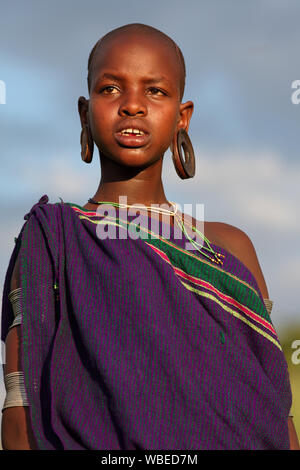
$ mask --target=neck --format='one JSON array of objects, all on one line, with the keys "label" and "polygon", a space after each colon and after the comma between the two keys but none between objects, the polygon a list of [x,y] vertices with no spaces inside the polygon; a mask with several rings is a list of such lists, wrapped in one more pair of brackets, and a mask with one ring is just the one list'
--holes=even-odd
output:
[{"label": "neck", "polygon": [[[107,201],[119,203],[124,202],[129,205],[136,204],[142,204],[150,206],[152,204],[170,204],[166,198],[161,178],[162,158],[152,165],[144,169],[123,166],[121,167],[111,160],[101,159],[101,179],[97,190],[95,194],[91,196],[94,201]],[[122,201],[120,200],[120,196],[123,196]]]}]

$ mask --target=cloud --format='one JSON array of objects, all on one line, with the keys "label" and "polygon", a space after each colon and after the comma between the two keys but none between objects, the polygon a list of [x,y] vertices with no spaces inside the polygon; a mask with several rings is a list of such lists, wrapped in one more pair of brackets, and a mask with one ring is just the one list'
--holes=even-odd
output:
[{"label": "cloud", "polygon": [[[205,151],[195,149],[196,161],[196,176],[189,182],[188,191],[189,197],[199,198],[200,194],[205,197],[206,207],[213,206],[216,213],[219,205],[221,216],[226,207],[226,214],[232,214],[243,223],[252,223],[264,230],[271,231],[275,230],[282,234],[300,233],[299,203],[300,199],[300,166],[299,162],[285,161],[274,152],[258,150],[224,151]],[[171,170],[172,163],[170,159],[166,158],[164,172],[168,186],[172,189],[176,186],[186,184],[180,182],[176,172]]]},{"label": "cloud", "polygon": [[[256,150],[225,151],[211,150],[195,149],[196,161],[196,176],[189,180],[180,180],[174,168],[170,153],[165,155],[162,177],[167,197],[181,204],[188,203],[204,203],[206,220],[213,218],[236,220],[242,225],[253,225],[258,229],[270,232],[276,231],[278,235],[300,236],[299,202],[300,198],[300,163],[283,159],[280,155],[270,151]],[[18,168],[19,182],[14,174],[15,183],[27,197],[34,194],[41,195],[46,193],[57,202],[61,196],[65,202],[85,203],[97,189],[100,177],[100,167],[96,154],[91,165],[87,165],[81,162],[78,150],[76,158],[66,153],[51,155],[44,160],[25,158],[20,161]]]},{"label": "cloud", "polygon": [[[54,198],[48,202],[59,202],[59,196],[66,202],[76,202],[81,198],[91,197],[97,188],[99,182],[100,172],[99,166],[95,171],[95,160],[91,165],[87,165],[81,161],[80,150],[77,150],[76,159],[72,156],[63,152],[55,155],[51,155],[45,159],[40,159],[36,161],[36,159],[25,158],[19,163],[18,173],[20,176],[20,185],[23,181],[23,190],[27,197],[30,193],[32,198],[34,198],[33,194],[41,195],[48,194],[49,199]],[[24,186],[24,180],[26,183],[26,189]],[[32,203],[37,202],[32,199]],[[93,159],[97,160],[96,155]]]},{"label": "cloud", "polygon": [[[280,264],[279,268],[275,274],[274,272],[274,281],[281,285],[281,289],[288,290],[291,295],[293,292],[297,292],[299,288],[300,284],[300,269],[299,271],[300,263],[300,255],[299,250],[290,256],[283,259]],[[295,307],[297,306],[298,311],[300,314],[299,302],[295,303]]]}]

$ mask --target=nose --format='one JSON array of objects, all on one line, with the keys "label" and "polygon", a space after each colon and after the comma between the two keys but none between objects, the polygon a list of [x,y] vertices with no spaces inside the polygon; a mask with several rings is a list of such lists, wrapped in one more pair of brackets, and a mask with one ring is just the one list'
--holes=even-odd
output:
[{"label": "nose", "polygon": [[137,91],[128,91],[123,94],[122,100],[119,109],[119,114],[122,116],[133,116],[137,115],[139,116],[143,116],[147,114],[147,107],[145,103],[145,98]]}]

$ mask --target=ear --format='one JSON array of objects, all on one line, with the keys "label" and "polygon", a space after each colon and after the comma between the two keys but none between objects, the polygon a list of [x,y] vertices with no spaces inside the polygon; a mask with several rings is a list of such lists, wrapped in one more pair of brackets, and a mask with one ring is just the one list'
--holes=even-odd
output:
[{"label": "ear", "polygon": [[193,113],[194,108],[194,104],[192,101],[188,101],[180,104],[179,113],[179,119],[177,123],[177,130],[180,128],[184,128],[188,133],[188,130],[191,118]]},{"label": "ear", "polygon": [[82,128],[86,127],[88,124],[88,112],[89,100],[87,100],[82,96],[80,96],[78,100],[78,110],[80,117],[81,124]]},{"label": "ear", "polygon": [[194,108],[194,104],[192,101],[188,101],[185,103],[181,103],[179,109],[179,116],[171,145],[170,146],[171,152],[173,153],[174,144],[176,137],[177,131],[181,128],[183,128],[188,132],[190,122],[193,112]]}]

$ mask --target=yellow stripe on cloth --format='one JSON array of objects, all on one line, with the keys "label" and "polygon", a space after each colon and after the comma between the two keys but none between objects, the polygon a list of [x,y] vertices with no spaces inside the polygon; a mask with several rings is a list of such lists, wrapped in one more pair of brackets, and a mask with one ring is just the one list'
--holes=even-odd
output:
[{"label": "yellow stripe on cloth", "polygon": [[202,296],[210,299],[217,303],[225,310],[248,325],[250,327],[256,331],[270,341],[282,351],[281,345],[271,336],[259,328],[240,314],[234,310],[229,307],[214,296],[208,293],[204,292],[192,287],[179,279],[180,281],[187,289],[192,291]]}]

